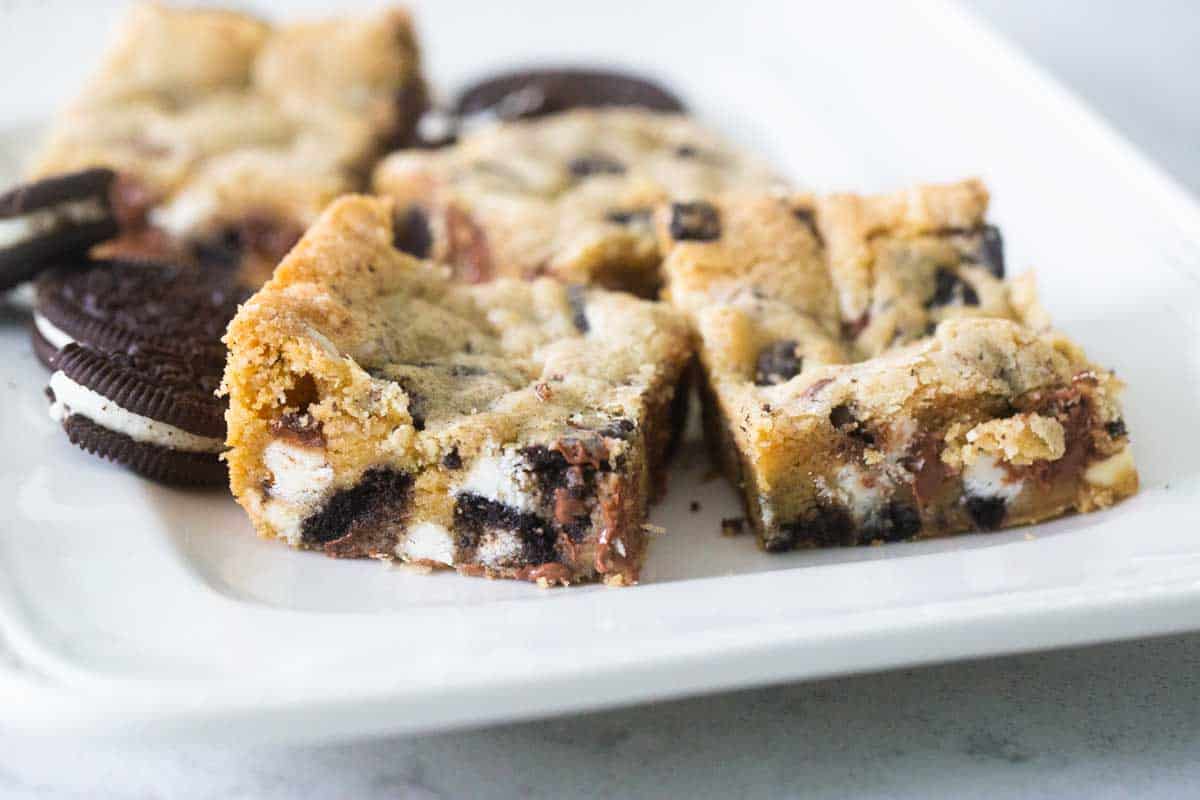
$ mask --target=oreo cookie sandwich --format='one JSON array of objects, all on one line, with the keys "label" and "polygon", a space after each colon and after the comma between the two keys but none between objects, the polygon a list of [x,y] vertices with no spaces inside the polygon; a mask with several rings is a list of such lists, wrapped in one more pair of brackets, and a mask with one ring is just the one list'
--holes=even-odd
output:
[{"label": "oreo cookie sandwich", "polygon": [[213,265],[202,267],[113,260],[92,262],[89,267],[49,272],[38,281],[32,333],[34,351],[45,365],[52,367],[55,353],[74,341],[100,352],[128,352],[141,348],[170,353],[190,361],[199,360],[220,369],[226,351],[219,340],[241,301],[247,298],[252,291],[238,281],[236,269]]},{"label": "oreo cookie sandwich", "polygon": [[62,425],[73,445],[122,465],[147,478],[174,485],[218,485],[226,481],[226,468],[218,457],[224,448],[224,406],[214,394],[220,383],[220,372],[207,363],[187,360],[170,353],[139,349],[131,353],[104,353],[71,342],[58,355],[48,389],[51,417]]},{"label": "oreo cookie sandwich", "polygon": [[9,289],[29,279],[58,258],[87,251],[92,246],[115,236],[119,229],[110,194],[116,173],[108,169],[94,168],[45,178],[17,186],[0,196],[0,292]]},{"label": "oreo cookie sandwich", "polygon": [[664,87],[647,79],[611,70],[570,67],[520,69],[501,73],[479,80],[462,90],[448,110],[432,110],[425,113],[419,121],[416,132],[418,144],[425,147],[437,147],[455,142],[459,133],[489,122],[532,118],[582,108],[628,107],[660,112],[681,113],[686,110],[680,99]]}]

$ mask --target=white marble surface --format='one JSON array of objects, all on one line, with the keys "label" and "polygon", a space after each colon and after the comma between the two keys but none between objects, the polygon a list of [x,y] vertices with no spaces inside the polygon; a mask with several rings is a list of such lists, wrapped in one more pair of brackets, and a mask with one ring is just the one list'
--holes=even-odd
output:
[{"label": "white marble surface", "polygon": [[[787,796],[889,798],[1183,797],[1200,795],[1200,635],[1196,635],[771,688],[564,719],[413,739],[387,739],[301,748],[248,748],[233,740],[219,747],[155,749],[0,738],[0,798],[347,798]],[[1147,2],[1063,0],[1053,3],[973,0],[973,5],[1066,81],[1194,191],[1200,191],[1200,6],[1192,0]],[[3,10],[19,12],[24,0],[14,0]]]}]

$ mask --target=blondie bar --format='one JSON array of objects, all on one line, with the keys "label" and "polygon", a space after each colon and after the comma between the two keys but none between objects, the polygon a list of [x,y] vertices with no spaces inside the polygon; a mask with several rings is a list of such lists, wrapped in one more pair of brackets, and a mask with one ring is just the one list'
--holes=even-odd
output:
[{"label": "blondie bar", "polygon": [[103,166],[118,172],[113,198],[124,235],[105,252],[117,256],[146,255],[175,258],[196,253],[244,259],[263,278],[326,204],[341,193],[359,188],[378,154],[406,141],[427,100],[409,15],[397,9],[366,16],[277,26],[231,11],[173,8],[153,2],[135,5],[98,70],[77,99],[58,119],[30,171],[35,178]]},{"label": "blondie bar", "polygon": [[451,279],[448,269],[401,253],[394,246],[393,205],[385,199],[349,196],[334,202],[232,321],[226,337],[229,353],[224,384],[229,400],[227,456],[233,493],[261,534],[336,556],[368,556],[455,568],[464,573],[562,583],[599,579],[618,584],[636,581],[646,545],[646,506],[664,479],[664,464],[683,392],[678,387],[692,352],[687,322],[669,307],[629,296],[545,279],[466,285]]},{"label": "blondie bar", "polygon": [[535,119],[493,124],[465,135],[455,146],[439,150],[403,151],[386,158],[375,171],[375,189],[396,199],[403,216],[402,244],[408,251],[453,265],[461,278],[475,282],[506,276],[526,278],[547,273],[568,281],[652,294],[659,283],[658,267],[660,260],[651,217],[654,204],[669,199],[688,199],[726,190],[770,187],[776,180],[767,168],[684,115],[639,109],[577,109]]},{"label": "blondie bar", "polygon": [[1002,240],[985,219],[987,192],[977,180],[880,196],[743,196],[666,206],[658,215],[669,301],[689,315],[700,340],[706,426],[713,450],[729,478],[740,486],[749,518],[766,550],[901,540],[1015,525],[1107,506],[1137,490],[1137,477],[1118,400],[1121,384],[1112,373],[1088,361],[1078,346],[1052,329],[1034,296],[1031,276],[1005,282]]}]

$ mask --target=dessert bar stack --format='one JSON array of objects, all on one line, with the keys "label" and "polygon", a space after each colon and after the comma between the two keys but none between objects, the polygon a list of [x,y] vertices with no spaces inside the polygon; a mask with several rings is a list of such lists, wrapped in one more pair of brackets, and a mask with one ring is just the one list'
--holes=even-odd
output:
[{"label": "dessert bar stack", "polygon": [[443,108],[431,109],[410,17],[398,9],[357,18],[274,25],[239,13],[137,5],[93,80],[56,123],[24,186],[0,197],[0,290],[38,275],[33,350],[51,368],[50,409],[73,443],[169,483],[227,483],[259,534],[336,557],[369,557],[552,585],[594,581],[635,584],[648,549],[648,506],[665,490],[668,462],[696,377],[713,461],[736,486],[764,550],[886,543],[1023,524],[1108,506],[1136,492],[1138,481],[1119,400],[1122,384],[1049,323],[1029,276],[1007,277],[1002,234],[987,218],[988,192],[978,180],[914,187],[887,195],[801,194],[760,160],[701,125],[671,92],[644,79],[607,71],[545,68],[499,74],[470,86]]}]

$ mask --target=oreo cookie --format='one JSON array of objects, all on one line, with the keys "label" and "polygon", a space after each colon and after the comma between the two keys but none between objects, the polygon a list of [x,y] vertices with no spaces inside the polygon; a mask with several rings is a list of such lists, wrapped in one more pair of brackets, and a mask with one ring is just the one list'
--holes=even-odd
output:
[{"label": "oreo cookie", "polygon": [[649,80],[624,73],[600,69],[559,67],[513,70],[480,80],[461,91],[449,109],[431,109],[420,118],[416,129],[415,144],[425,147],[437,147],[454,143],[460,130],[485,121],[527,119],[575,109],[625,106],[664,112],[682,112],[686,110],[679,98],[665,88]]},{"label": "oreo cookie", "polygon": [[144,349],[134,353],[105,353],[70,342],[57,354],[48,389],[51,417],[61,424],[71,442],[82,449],[124,466],[145,477],[168,484],[185,485],[219,485],[227,480],[226,468],[219,458],[225,439],[224,406],[215,395],[222,373],[210,363],[181,358],[173,353]]},{"label": "oreo cookie", "polygon": [[128,261],[94,261],[79,267],[50,272],[38,280],[32,337],[35,354],[47,365],[53,367],[54,354],[73,341],[100,352],[131,353],[143,350],[166,352],[188,361],[223,364],[226,352],[220,338],[239,304],[251,294],[250,289],[237,282],[235,268],[210,264],[203,267]]},{"label": "oreo cookie", "polygon": [[116,175],[111,169],[97,168],[46,178],[18,186],[0,196],[0,292],[9,289],[33,277],[57,259],[84,253],[92,246],[117,236],[119,227],[111,196]]},{"label": "oreo cookie", "polygon": [[470,86],[459,94],[453,110],[460,117],[489,113],[501,119],[529,118],[579,108],[629,106],[664,112],[683,112],[685,107],[673,93],[651,81],[624,73],[598,69],[570,68],[539,68],[512,71],[488,78]]}]

